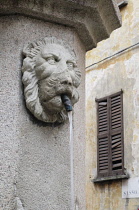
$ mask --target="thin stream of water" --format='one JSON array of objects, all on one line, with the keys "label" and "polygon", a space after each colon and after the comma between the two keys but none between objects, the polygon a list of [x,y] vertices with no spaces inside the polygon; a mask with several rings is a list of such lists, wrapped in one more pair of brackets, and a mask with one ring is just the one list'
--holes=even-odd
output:
[{"label": "thin stream of water", "polygon": [[67,113],[69,114],[68,115],[70,126],[70,140],[69,144],[70,148],[70,175],[71,189],[71,210],[74,210],[74,178],[73,163],[73,134],[72,119],[72,111],[71,111]]}]

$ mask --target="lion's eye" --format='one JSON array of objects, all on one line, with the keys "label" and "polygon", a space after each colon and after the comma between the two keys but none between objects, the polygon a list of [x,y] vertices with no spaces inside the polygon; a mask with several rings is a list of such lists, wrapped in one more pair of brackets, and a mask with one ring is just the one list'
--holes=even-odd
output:
[{"label": "lion's eye", "polygon": [[71,62],[67,62],[67,66],[69,70],[72,70],[74,66],[75,65]]},{"label": "lion's eye", "polygon": [[55,64],[56,61],[55,61],[54,57],[50,57],[46,59],[48,62],[48,63],[53,64]]},{"label": "lion's eye", "polygon": [[49,64],[55,64],[56,62],[55,58],[52,56],[53,57],[49,57],[46,59]]}]

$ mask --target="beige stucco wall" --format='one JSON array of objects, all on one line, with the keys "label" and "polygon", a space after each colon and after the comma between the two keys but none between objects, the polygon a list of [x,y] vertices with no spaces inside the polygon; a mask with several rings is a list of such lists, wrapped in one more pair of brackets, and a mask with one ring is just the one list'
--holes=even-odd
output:
[{"label": "beige stucco wall", "polygon": [[110,38],[99,43],[97,48],[87,53],[86,66],[88,67],[86,70],[86,182],[87,210],[110,210],[114,209],[125,210],[134,210],[138,209],[139,203],[139,198],[129,199],[122,199],[122,180],[112,181],[99,184],[94,184],[90,181],[97,176],[97,140],[96,107],[95,98],[100,98],[119,91],[123,88],[124,94],[123,93],[124,113],[124,145],[125,163],[125,167],[131,178],[132,177],[139,177],[139,105],[139,44],[111,58],[101,62],[98,64],[91,66],[90,65],[116,53],[121,50],[133,45],[139,42],[139,2],[135,0],[129,0],[128,5],[121,10],[123,24],[122,27],[116,30],[111,34]]}]

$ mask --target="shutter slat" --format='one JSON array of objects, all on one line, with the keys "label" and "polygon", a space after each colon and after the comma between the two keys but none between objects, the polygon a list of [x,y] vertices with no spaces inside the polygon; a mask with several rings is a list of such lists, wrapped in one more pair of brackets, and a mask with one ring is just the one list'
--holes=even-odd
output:
[{"label": "shutter slat", "polygon": [[121,107],[120,106],[118,107],[111,108],[112,113],[114,113],[120,111],[121,111]]},{"label": "shutter slat", "polygon": [[99,148],[107,148],[105,147],[109,145],[107,144],[103,145],[105,144],[101,145],[100,144]]},{"label": "shutter slat", "polygon": [[112,141],[118,138],[121,138],[121,134],[117,134],[113,136],[112,137]]},{"label": "shutter slat", "polygon": [[122,110],[121,109],[121,105],[117,106],[116,106],[112,108],[111,109],[113,113],[116,109]]},{"label": "shutter slat", "polygon": [[121,103],[119,98],[119,101],[114,102],[116,103],[111,103],[111,107],[114,108],[116,106],[120,105],[121,107]]},{"label": "shutter slat", "polygon": [[108,166],[104,167],[101,167],[100,165],[100,171],[103,170],[109,169],[108,168]]},{"label": "shutter slat", "polygon": [[111,107],[114,108],[118,106],[120,106],[121,103],[119,98],[117,101],[116,99],[113,103],[111,100]]},{"label": "shutter slat", "polygon": [[105,142],[101,142],[100,144],[99,142],[100,147],[102,147],[104,145],[108,146],[109,145]]},{"label": "shutter slat", "polygon": [[106,151],[106,147],[104,148],[105,147],[101,148],[99,146],[99,151],[101,152],[102,151]]},{"label": "shutter slat", "polygon": [[99,151],[100,155],[101,156],[105,154],[108,154],[108,151]]},{"label": "shutter slat", "polygon": [[119,105],[121,101],[121,97],[119,96],[118,98],[114,96],[115,97],[111,97],[111,105],[112,107],[115,106],[116,103],[116,106],[120,106]]},{"label": "shutter slat", "polygon": [[107,131],[107,129],[103,130],[105,129],[98,131],[102,134],[105,134]]},{"label": "shutter slat", "polygon": [[106,107],[99,107],[99,111],[103,111],[106,110]]},{"label": "shutter slat", "polygon": [[98,127],[99,131],[99,133],[101,136],[100,132],[103,132],[100,130],[106,129],[107,131],[107,125],[102,125]]},{"label": "shutter slat", "polygon": [[112,121],[112,126],[120,124],[121,126],[121,120],[119,118],[119,121],[113,122]]},{"label": "shutter slat", "polygon": [[120,96],[116,96],[112,98],[111,101],[114,102],[114,101],[119,99],[120,101]]},{"label": "shutter slat", "polygon": [[119,104],[120,102],[120,97],[119,99],[112,101],[111,102],[111,106],[116,106],[118,102]]},{"label": "shutter slat", "polygon": [[121,160],[122,156],[120,156],[116,158],[112,158],[112,162],[113,161]]},{"label": "shutter slat", "polygon": [[107,118],[106,117],[104,118],[99,118],[99,124],[103,122],[107,122]]},{"label": "shutter slat", "polygon": [[113,144],[118,142],[122,140],[120,139],[115,139],[117,140],[113,140],[112,143]]},{"label": "shutter slat", "polygon": [[108,159],[103,160],[99,161],[99,163],[104,165],[105,163],[107,166]]},{"label": "shutter slat", "polygon": [[112,118],[112,123],[114,123],[122,119],[121,118],[120,116],[119,118],[113,119]]},{"label": "shutter slat", "polygon": [[116,119],[121,117],[121,111],[120,113],[114,116],[112,116],[112,120]]},{"label": "shutter slat", "polygon": [[112,156],[113,158],[118,157],[121,155],[121,151],[117,151],[117,152],[112,154]]},{"label": "shutter slat", "polygon": [[107,119],[107,115],[103,116],[104,115],[100,115],[99,118],[99,120],[104,119],[104,118]]},{"label": "shutter slat", "polygon": [[114,126],[112,126],[112,129],[116,129],[122,127],[120,126],[122,125],[118,124]]},{"label": "shutter slat", "polygon": [[106,143],[107,139],[108,138],[103,138],[99,139],[99,142],[104,142],[105,141]]},{"label": "shutter slat", "polygon": [[115,113],[113,113],[112,118],[116,116],[117,116],[121,115],[121,111],[120,110]]},{"label": "shutter slat", "polygon": [[105,132],[107,131],[107,127],[99,127],[99,131],[100,133]]},{"label": "shutter slat", "polygon": [[107,109],[106,108],[102,110],[99,109],[99,114],[106,113],[107,115]]},{"label": "shutter slat", "polygon": [[99,125],[99,126],[106,125],[107,127],[107,121],[102,121],[104,122],[100,122]]},{"label": "shutter slat", "polygon": [[107,129],[107,126],[108,125],[104,124],[99,126],[99,130],[102,129]]},{"label": "shutter slat", "polygon": [[106,156],[99,158],[100,162],[102,160],[106,160],[104,159],[108,160],[108,157],[104,157]]},{"label": "shutter slat", "polygon": [[119,109],[112,111],[112,115],[114,116],[117,115],[121,115],[121,110]]},{"label": "shutter slat", "polygon": [[121,151],[117,152],[116,154],[112,154],[112,158],[123,156],[121,155]]},{"label": "shutter slat", "polygon": [[118,146],[119,145],[121,145],[121,142],[119,142],[117,143],[113,145],[112,144],[112,149]]},{"label": "shutter slat", "polygon": [[100,113],[99,116],[99,118],[106,117],[107,115],[107,113]]},{"label": "shutter slat", "polygon": [[123,165],[121,164],[123,163],[119,163],[117,164],[113,164],[113,168],[115,168]]},{"label": "shutter slat", "polygon": [[107,105],[107,101],[101,101],[103,102],[99,102],[99,106],[102,106],[106,107]]},{"label": "shutter slat", "polygon": [[108,168],[108,164],[106,163],[100,163],[100,169],[104,168],[102,169],[104,169]]},{"label": "shutter slat", "polygon": [[113,149],[112,152],[112,154],[115,154],[117,151],[117,154],[120,150],[121,153],[121,147],[119,145],[118,147]]}]

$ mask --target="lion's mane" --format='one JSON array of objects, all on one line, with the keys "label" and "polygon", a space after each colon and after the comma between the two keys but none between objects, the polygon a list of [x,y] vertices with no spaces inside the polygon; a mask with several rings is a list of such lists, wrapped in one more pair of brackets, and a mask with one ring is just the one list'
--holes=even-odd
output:
[{"label": "lion's mane", "polygon": [[[64,110],[63,110],[57,114],[49,115],[49,113],[44,112],[43,108],[40,102],[38,91],[38,78],[37,78],[35,70],[36,62],[35,58],[44,46],[50,44],[56,44],[60,45],[65,46],[65,42],[64,44],[63,41],[55,39],[56,38],[45,38],[40,41],[33,42],[24,47],[23,52],[25,58],[23,62],[22,70],[23,74],[22,81],[24,85],[24,93],[27,107],[36,118],[45,122],[50,122],[52,123],[57,121],[58,122],[63,122],[67,117]],[[75,55],[74,52],[67,46],[65,47],[68,48],[72,54],[72,55],[75,59]],[[78,71],[77,73],[77,77],[80,77],[80,73]]]}]

